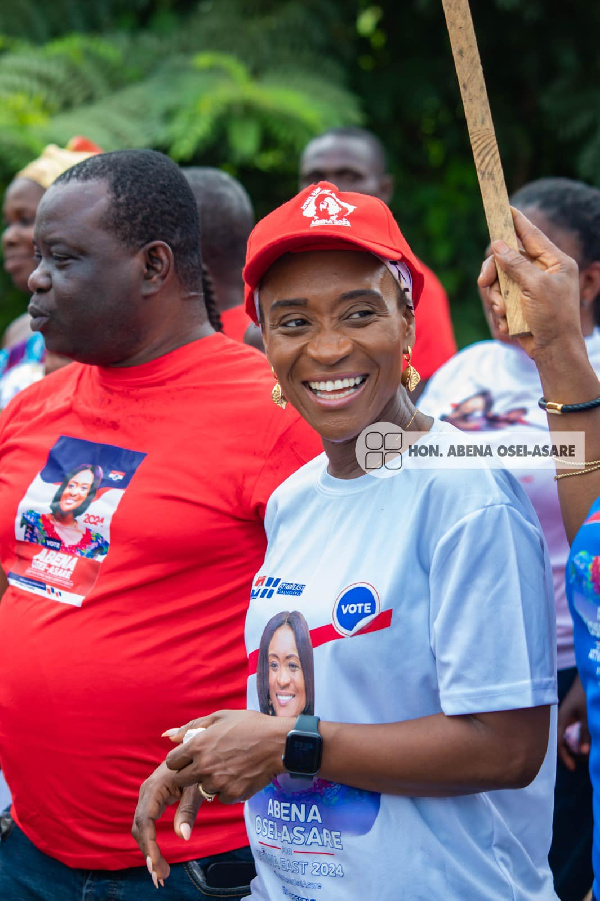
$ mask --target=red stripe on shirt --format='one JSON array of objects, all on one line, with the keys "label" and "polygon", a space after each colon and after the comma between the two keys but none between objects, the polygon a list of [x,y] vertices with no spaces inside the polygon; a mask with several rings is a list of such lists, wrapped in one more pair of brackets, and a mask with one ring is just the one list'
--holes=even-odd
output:
[{"label": "red stripe on shirt", "polygon": [[[381,612],[372,620],[366,625],[349,636],[344,635],[338,632],[332,624],[328,624],[309,631],[313,648],[315,648],[334,640],[362,635],[373,632],[382,630],[390,627],[392,619],[392,608]],[[248,674],[252,675],[256,674],[259,654],[259,648],[249,653],[248,660]]]}]

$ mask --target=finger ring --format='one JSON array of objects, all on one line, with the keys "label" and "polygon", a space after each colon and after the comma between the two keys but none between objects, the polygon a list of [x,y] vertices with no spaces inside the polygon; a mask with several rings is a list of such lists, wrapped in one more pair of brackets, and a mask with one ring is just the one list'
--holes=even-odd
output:
[{"label": "finger ring", "polygon": [[201,782],[198,782],[198,788],[200,793],[203,799],[211,803],[215,798],[218,792],[211,793],[206,791],[203,787]]}]

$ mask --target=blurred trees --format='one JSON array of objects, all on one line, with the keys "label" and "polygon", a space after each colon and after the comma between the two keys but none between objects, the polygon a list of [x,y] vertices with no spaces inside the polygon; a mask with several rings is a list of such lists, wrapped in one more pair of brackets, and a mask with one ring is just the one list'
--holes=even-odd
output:
[{"label": "blurred trees", "polygon": [[[4,0],[0,13],[0,180],[3,184],[47,142],[65,143],[73,134],[84,134],[108,150],[126,146],[151,146],[169,153],[180,162],[224,166],[246,184],[261,215],[295,191],[298,153],[311,136],[332,125],[362,122],[383,138],[397,183],[393,207],[409,240],[443,280],[451,296],[458,337],[462,344],[486,335],[473,284],[488,240],[440,0],[203,0],[51,0]],[[567,6],[560,0],[473,0],[472,8],[509,191],[540,175],[568,175],[600,184],[600,61],[595,47],[600,5],[577,1]],[[0,323],[14,312],[3,304]]]},{"label": "blurred trees", "polygon": [[[389,150],[396,176],[395,212],[416,249],[442,279],[452,299],[454,320],[461,345],[487,334],[473,285],[488,238],[440,0],[381,1],[376,5],[365,1],[358,16],[359,34],[351,84],[363,102],[370,126],[383,138]],[[600,4],[576,0],[568,5],[559,0],[471,0],[471,7],[509,193],[529,180],[549,175],[579,178],[600,186],[600,57],[597,50],[597,35],[600,28]]]}]

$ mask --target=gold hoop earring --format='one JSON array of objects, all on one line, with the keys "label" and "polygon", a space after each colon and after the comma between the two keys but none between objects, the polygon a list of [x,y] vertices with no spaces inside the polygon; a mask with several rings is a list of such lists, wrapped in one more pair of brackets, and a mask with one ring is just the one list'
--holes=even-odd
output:
[{"label": "gold hoop earring", "polygon": [[401,380],[403,386],[409,391],[413,391],[421,380],[420,375],[416,369],[411,364],[412,351],[411,346],[408,346],[408,350],[407,354],[403,354],[404,359],[406,359],[407,365],[402,373]]},{"label": "gold hoop earring", "polygon": [[283,393],[275,372],[273,368],[271,370],[274,378],[276,379],[276,383],[272,390],[271,397],[274,404],[283,410],[287,407],[288,402]]}]

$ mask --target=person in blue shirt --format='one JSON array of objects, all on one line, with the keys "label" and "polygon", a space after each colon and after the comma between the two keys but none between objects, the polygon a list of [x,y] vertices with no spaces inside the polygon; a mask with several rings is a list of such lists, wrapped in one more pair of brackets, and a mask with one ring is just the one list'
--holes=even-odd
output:
[{"label": "person in blue shirt", "polygon": [[571,550],[566,570],[567,595],[573,620],[576,658],[587,705],[587,721],[591,738],[590,771],[594,792],[594,840],[593,844],[594,898],[600,900],[600,382],[589,360],[580,326],[578,271],[575,262],[560,251],[521,214],[513,213],[526,255],[498,241],[492,245],[493,256],[485,262],[479,280],[480,287],[488,292],[488,303],[498,329],[506,335],[508,330],[503,299],[498,285],[494,262],[519,284],[522,294],[522,305],[531,333],[519,339],[538,369],[544,393],[541,403],[547,410],[550,429],[585,433],[585,457],[570,468],[559,468],[556,475],[563,519]]}]

